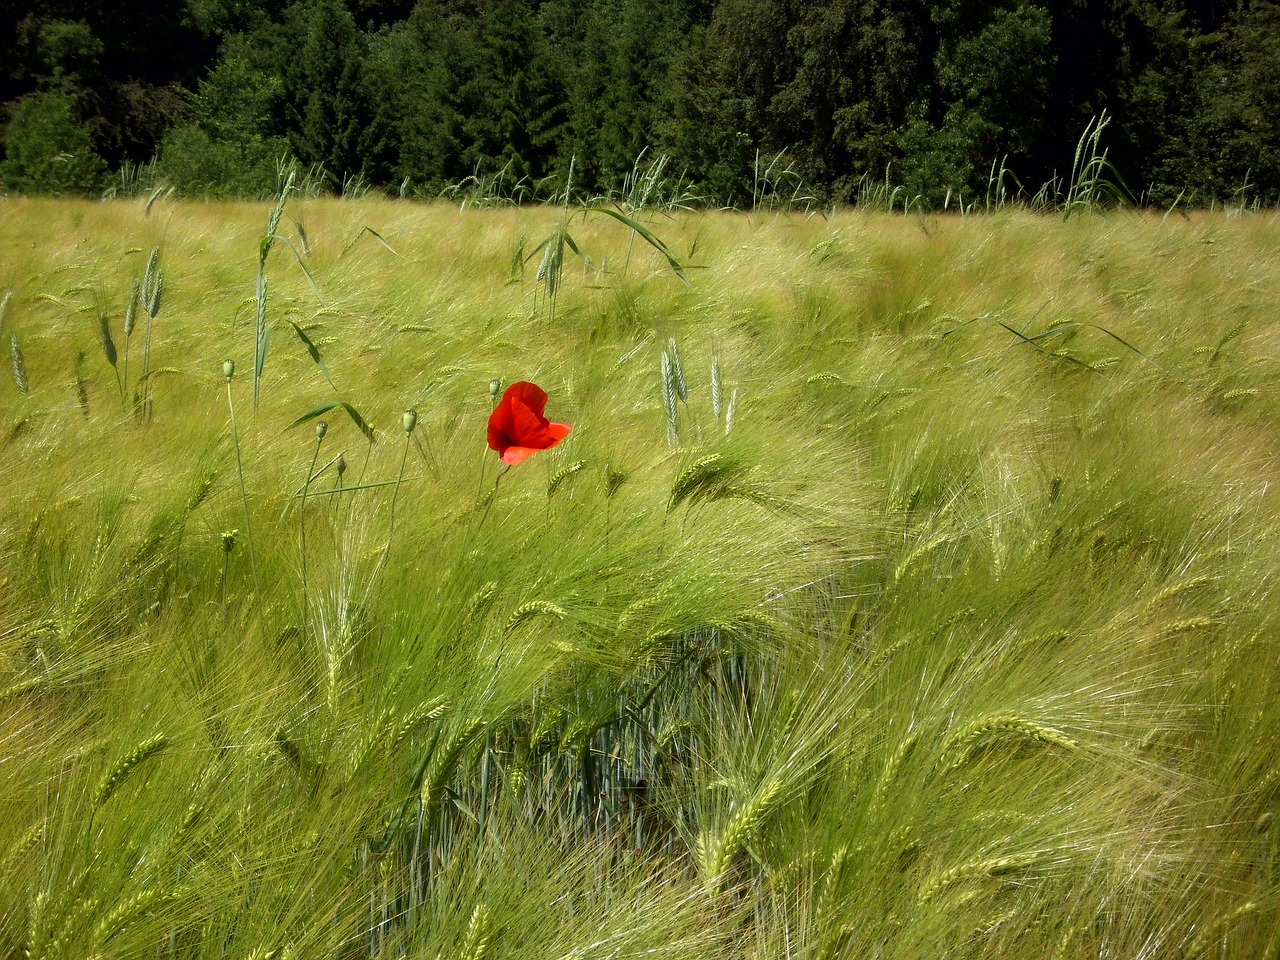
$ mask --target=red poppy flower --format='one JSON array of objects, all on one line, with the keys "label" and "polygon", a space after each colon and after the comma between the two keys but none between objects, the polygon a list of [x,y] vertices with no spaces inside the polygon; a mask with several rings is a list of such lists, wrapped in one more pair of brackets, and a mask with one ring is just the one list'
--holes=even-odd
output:
[{"label": "red poppy flower", "polygon": [[510,384],[491,416],[488,425],[488,445],[499,454],[504,463],[512,465],[521,463],[536,453],[553,447],[569,434],[572,425],[549,422],[543,414],[549,397],[537,384],[523,381]]}]

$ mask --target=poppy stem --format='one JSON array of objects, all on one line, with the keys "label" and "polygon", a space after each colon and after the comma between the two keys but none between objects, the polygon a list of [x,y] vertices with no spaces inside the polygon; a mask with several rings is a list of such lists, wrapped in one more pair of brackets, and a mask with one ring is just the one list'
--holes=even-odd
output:
[{"label": "poppy stem", "polygon": [[[487,471],[488,455],[486,452],[482,457],[475,502],[472,513],[474,519],[475,510],[479,508],[483,495],[483,490],[485,475]],[[491,417],[497,403],[497,394],[500,387],[500,381],[496,379],[490,382],[489,389],[491,401]],[[472,537],[479,526],[478,523],[475,528],[469,527],[467,537],[468,548]],[[483,516],[479,522],[483,523]],[[488,510],[486,505],[485,516]],[[495,480],[495,492],[497,482]]]},{"label": "poppy stem", "polygon": [[410,446],[410,432],[406,430],[404,449],[401,466],[393,490],[390,512],[388,539],[370,582],[374,581],[387,560],[394,538],[398,492],[402,482]]},{"label": "poppy stem", "polygon": [[495,479],[494,486],[485,503],[485,510],[477,524],[474,532],[478,531],[487,517],[496,497],[498,486],[502,478],[511,468],[511,464],[505,464]]}]

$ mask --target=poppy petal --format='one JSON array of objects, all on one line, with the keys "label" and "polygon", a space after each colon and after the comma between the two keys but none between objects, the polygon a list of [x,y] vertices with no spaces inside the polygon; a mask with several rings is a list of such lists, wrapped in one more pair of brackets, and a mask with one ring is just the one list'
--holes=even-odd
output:
[{"label": "poppy petal", "polygon": [[504,394],[502,403],[515,402],[523,404],[533,410],[536,416],[542,416],[548,401],[548,394],[534,383],[526,381],[520,381],[509,386]]},{"label": "poppy petal", "polygon": [[511,438],[516,444],[524,446],[542,446],[541,441],[547,438],[548,421],[535,409],[518,399],[510,405],[512,421]]},{"label": "poppy petal", "polygon": [[503,461],[511,465],[523,462],[535,453],[555,446],[571,431],[571,425],[549,422],[543,414],[548,400],[547,394],[537,385],[527,381],[520,381],[509,386],[491,415],[488,424],[488,446],[497,452]]},{"label": "poppy petal", "polygon": [[492,412],[488,425],[488,444],[491,449],[500,452],[511,443],[514,432],[512,412],[508,404],[502,403]]},{"label": "poppy petal", "polygon": [[516,446],[508,446],[501,454],[501,460],[508,465],[516,465],[521,463],[538,453],[543,449],[539,448]]}]

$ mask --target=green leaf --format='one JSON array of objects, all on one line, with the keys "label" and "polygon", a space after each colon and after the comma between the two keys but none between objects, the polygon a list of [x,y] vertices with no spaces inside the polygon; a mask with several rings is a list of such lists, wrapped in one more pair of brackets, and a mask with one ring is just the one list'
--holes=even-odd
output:
[{"label": "green leaf", "polygon": [[355,245],[364,234],[368,233],[383,246],[394,255],[398,257],[400,256],[396,250],[376,231],[366,225],[365,224],[353,239],[344,246],[342,253],[343,256]]},{"label": "green leaf", "polygon": [[647,228],[634,219],[616,210],[604,207],[586,207],[584,212],[593,212],[600,213],[615,219],[632,229],[664,256],[671,268],[682,281],[687,284],[688,280],[682,266],[663,242],[659,239]]},{"label": "green leaf", "polygon": [[333,401],[318,406],[309,411],[290,424],[290,428],[302,425],[338,407],[344,409],[355,424],[372,444],[377,441],[373,430],[364,419],[353,405],[345,401]]},{"label": "green leaf", "polygon": [[290,428],[296,427],[305,424],[318,417],[334,409],[340,405],[340,401],[332,401],[318,406],[307,412],[290,424]]},{"label": "green leaf", "polygon": [[313,360],[332,387],[336,390],[336,386],[333,381],[329,371],[316,346],[299,324],[291,320],[287,320],[304,344]]},{"label": "green leaf", "polygon": [[[264,238],[264,243],[270,241],[279,240],[289,247],[294,254],[298,264],[317,298],[321,297],[318,287],[311,273],[307,267],[300,253],[294,244],[288,237],[277,234],[271,234]],[[265,252],[262,257],[265,259]],[[267,249],[271,246],[268,244]]]}]

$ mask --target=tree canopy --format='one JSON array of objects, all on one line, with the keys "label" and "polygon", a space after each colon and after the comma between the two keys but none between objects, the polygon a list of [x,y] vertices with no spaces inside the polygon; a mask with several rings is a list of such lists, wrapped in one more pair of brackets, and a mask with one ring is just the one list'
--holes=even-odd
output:
[{"label": "tree canopy", "polygon": [[1280,202],[1280,6],[1270,0],[385,0],[195,0],[108,5],[100,0],[37,0],[0,10],[0,97],[4,130],[0,174],[5,190],[28,192],[94,192],[148,174],[193,195],[251,196],[270,191],[279,165],[292,158],[335,191],[360,187],[431,197],[464,182],[486,182],[512,198],[553,196],[573,170],[574,188],[589,195],[619,190],[641,156],[667,158],[665,170],[708,204],[750,204],[783,173],[821,203],[851,201],[871,182],[891,183],[926,205],[965,201],[1016,183],[1028,191],[1069,178],[1080,136],[1106,118],[1106,161],[1141,203]]}]

